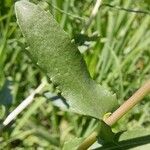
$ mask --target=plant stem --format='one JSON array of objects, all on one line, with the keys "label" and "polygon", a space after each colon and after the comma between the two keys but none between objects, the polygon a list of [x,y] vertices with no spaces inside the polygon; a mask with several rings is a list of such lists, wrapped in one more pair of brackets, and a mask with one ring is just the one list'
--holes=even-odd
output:
[{"label": "plant stem", "polygon": [[87,137],[83,142],[78,148],[77,150],[85,150],[91,146],[97,139],[98,133],[94,131],[89,137],[88,135],[88,139]]},{"label": "plant stem", "polygon": [[[150,80],[148,81],[139,89],[126,101],[115,111],[107,118],[103,121],[108,125],[111,126],[113,125],[122,117],[138,103],[148,94],[150,93]],[[78,150],[85,150],[89,148],[94,142],[96,142],[97,137],[98,133],[94,132],[84,140],[78,148]]]},{"label": "plant stem", "polygon": [[112,126],[114,124],[123,116],[138,103],[148,94],[150,93],[150,80],[148,81],[139,89],[126,101],[114,112],[105,120],[105,123],[109,125],[110,126]]},{"label": "plant stem", "polygon": [[96,0],[95,6],[94,7],[89,18],[85,24],[84,28],[82,29],[81,33],[84,34],[92,22],[96,15],[101,5],[102,1],[103,0]]}]

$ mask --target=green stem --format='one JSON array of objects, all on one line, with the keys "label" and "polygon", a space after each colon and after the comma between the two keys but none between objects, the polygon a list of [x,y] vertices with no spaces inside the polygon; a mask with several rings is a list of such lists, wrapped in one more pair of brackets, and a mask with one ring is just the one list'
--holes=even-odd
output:
[{"label": "green stem", "polygon": [[98,133],[94,131],[90,136],[88,136],[78,148],[77,150],[85,150],[89,148],[97,139]]},{"label": "green stem", "polygon": [[[148,81],[139,89],[126,101],[115,111],[107,118],[103,121],[110,126],[114,125],[118,120],[122,117],[138,103],[148,94],[150,93],[150,80]],[[96,142],[98,133],[94,132],[84,140],[78,148],[78,150],[85,150],[89,148],[92,144]]]}]

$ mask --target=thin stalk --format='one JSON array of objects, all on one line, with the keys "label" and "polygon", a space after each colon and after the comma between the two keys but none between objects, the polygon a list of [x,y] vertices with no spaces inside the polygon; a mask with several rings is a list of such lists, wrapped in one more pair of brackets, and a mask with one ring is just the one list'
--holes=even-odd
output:
[{"label": "thin stalk", "polygon": [[139,89],[126,101],[114,112],[105,120],[106,121],[104,122],[110,126],[112,126],[114,124],[121,118],[130,110],[138,103],[148,94],[150,93],[150,80],[148,81]]},{"label": "thin stalk", "polygon": [[88,139],[87,137],[83,142],[78,148],[77,150],[85,150],[89,148],[97,139],[98,134],[95,130],[89,137],[88,135]]},{"label": "thin stalk", "polygon": [[101,5],[102,1],[103,0],[96,0],[95,6],[94,7],[89,18],[85,24],[84,28],[82,29],[81,33],[84,34],[92,22],[96,15]]},{"label": "thin stalk", "polygon": [[[150,80],[148,81],[139,89],[126,101],[115,111],[107,118],[103,121],[108,125],[111,126],[113,125],[122,117],[137,104],[147,95],[150,93]],[[96,142],[98,134],[94,131],[93,133],[84,140],[78,148],[78,150],[85,150],[89,148],[92,144]]]},{"label": "thin stalk", "polygon": [[28,105],[32,103],[36,94],[37,94],[45,87],[46,83],[47,82],[43,81],[29,96],[24,100],[23,100],[21,104],[18,104],[20,105],[16,107],[6,118],[3,123],[3,126],[6,126],[20,114],[24,109],[28,107]]}]

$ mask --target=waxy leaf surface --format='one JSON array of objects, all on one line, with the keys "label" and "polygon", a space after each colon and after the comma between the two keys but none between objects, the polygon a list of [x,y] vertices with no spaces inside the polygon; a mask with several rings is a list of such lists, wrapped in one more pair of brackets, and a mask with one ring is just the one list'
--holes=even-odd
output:
[{"label": "waxy leaf surface", "polygon": [[71,42],[71,41],[68,35],[59,25],[56,21],[51,14],[45,11],[39,6],[29,2],[25,1],[20,1],[15,4],[16,15],[18,23],[29,47],[28,52],[31,58],[46,74],[49,77],[53,84],[55,84],[61,93],[61,94],[67,101],[70,110],[83,115],[86,115],[101,119],[105,113],[112,111],[116,107],[117,103],[116,97],[112,94],[106,89],[100,85],[96,84],[96,82],[92,80],[90,76],[85,63],[82,57],[75,44]]}]

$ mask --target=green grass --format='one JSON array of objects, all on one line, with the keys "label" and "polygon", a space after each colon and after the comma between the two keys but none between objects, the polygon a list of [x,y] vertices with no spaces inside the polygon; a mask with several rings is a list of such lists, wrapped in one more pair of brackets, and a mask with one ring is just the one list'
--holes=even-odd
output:
[{"label": "green grass", "polygon": [[[98,82],[109,88],[117,94],[120,104],[130,96],[132,95],[134,91],[140,87],[144,82],[150,78],[150,15],[137,13],[133,13],[121,10],[111,8],[107,6],[103,6],[100,10],[88,29],[86,33],[90,38],[96,31],[101,37],[89,42],[89,46],[86,46],[86,50],[83,55],[90,73],[93,78]],[[44,149],[61,149],[61,148],[65,141],[74,137],[86,136],[90,134],[97,124],[96,120],[63,111],[52,105],[51,101],[43,97],[42,93],[36,96],[35,100],[27,109],[23,111],[13,123],[4,129],[0,136],[0,149],[35,149],[39,148]],[[22,50],[25,48],[25,41],[16,23],[16,19],[14,14],[13,1],[9,0],[2,0],[0,3],[0,87],[2,87],[6,81],[9,81],[9,88],[11,89],[12,103],[5,104],[5,114],[0,118],[2,122],[10,112],[28,96],[31,91],[37,87],[44,76],[39,69],[34,66],[30,60]],[[84,21],[88,19],[95,3],[90,0],[66,0],[62,1],[58,0],[47,0],[48,4],[41,2],[40,3],[44,8],[50,10],[56,19],[65,30],[70,34],[71,38],[75,37],[80,33],[84,26]],[[143,101],[119,121],[113,128],[114,131],[127,130],[125,129],[131,130],[139,127],[150,128],[150,119],[149,115],[150,105],[150,96],[146,96]],[[149,10],[148,4],[141,1],[136,2],[136,4],[131,0],[124,1],[118,0],[108,1],[104,0],[105,3],[132,9]],[[48,91],[55,92],[53,85],[50,85],[45,88],[43,92]],[[34,0],[32,1],[38,3],[38,1]],[[2,101],[0,96],[0,102]]]}]

